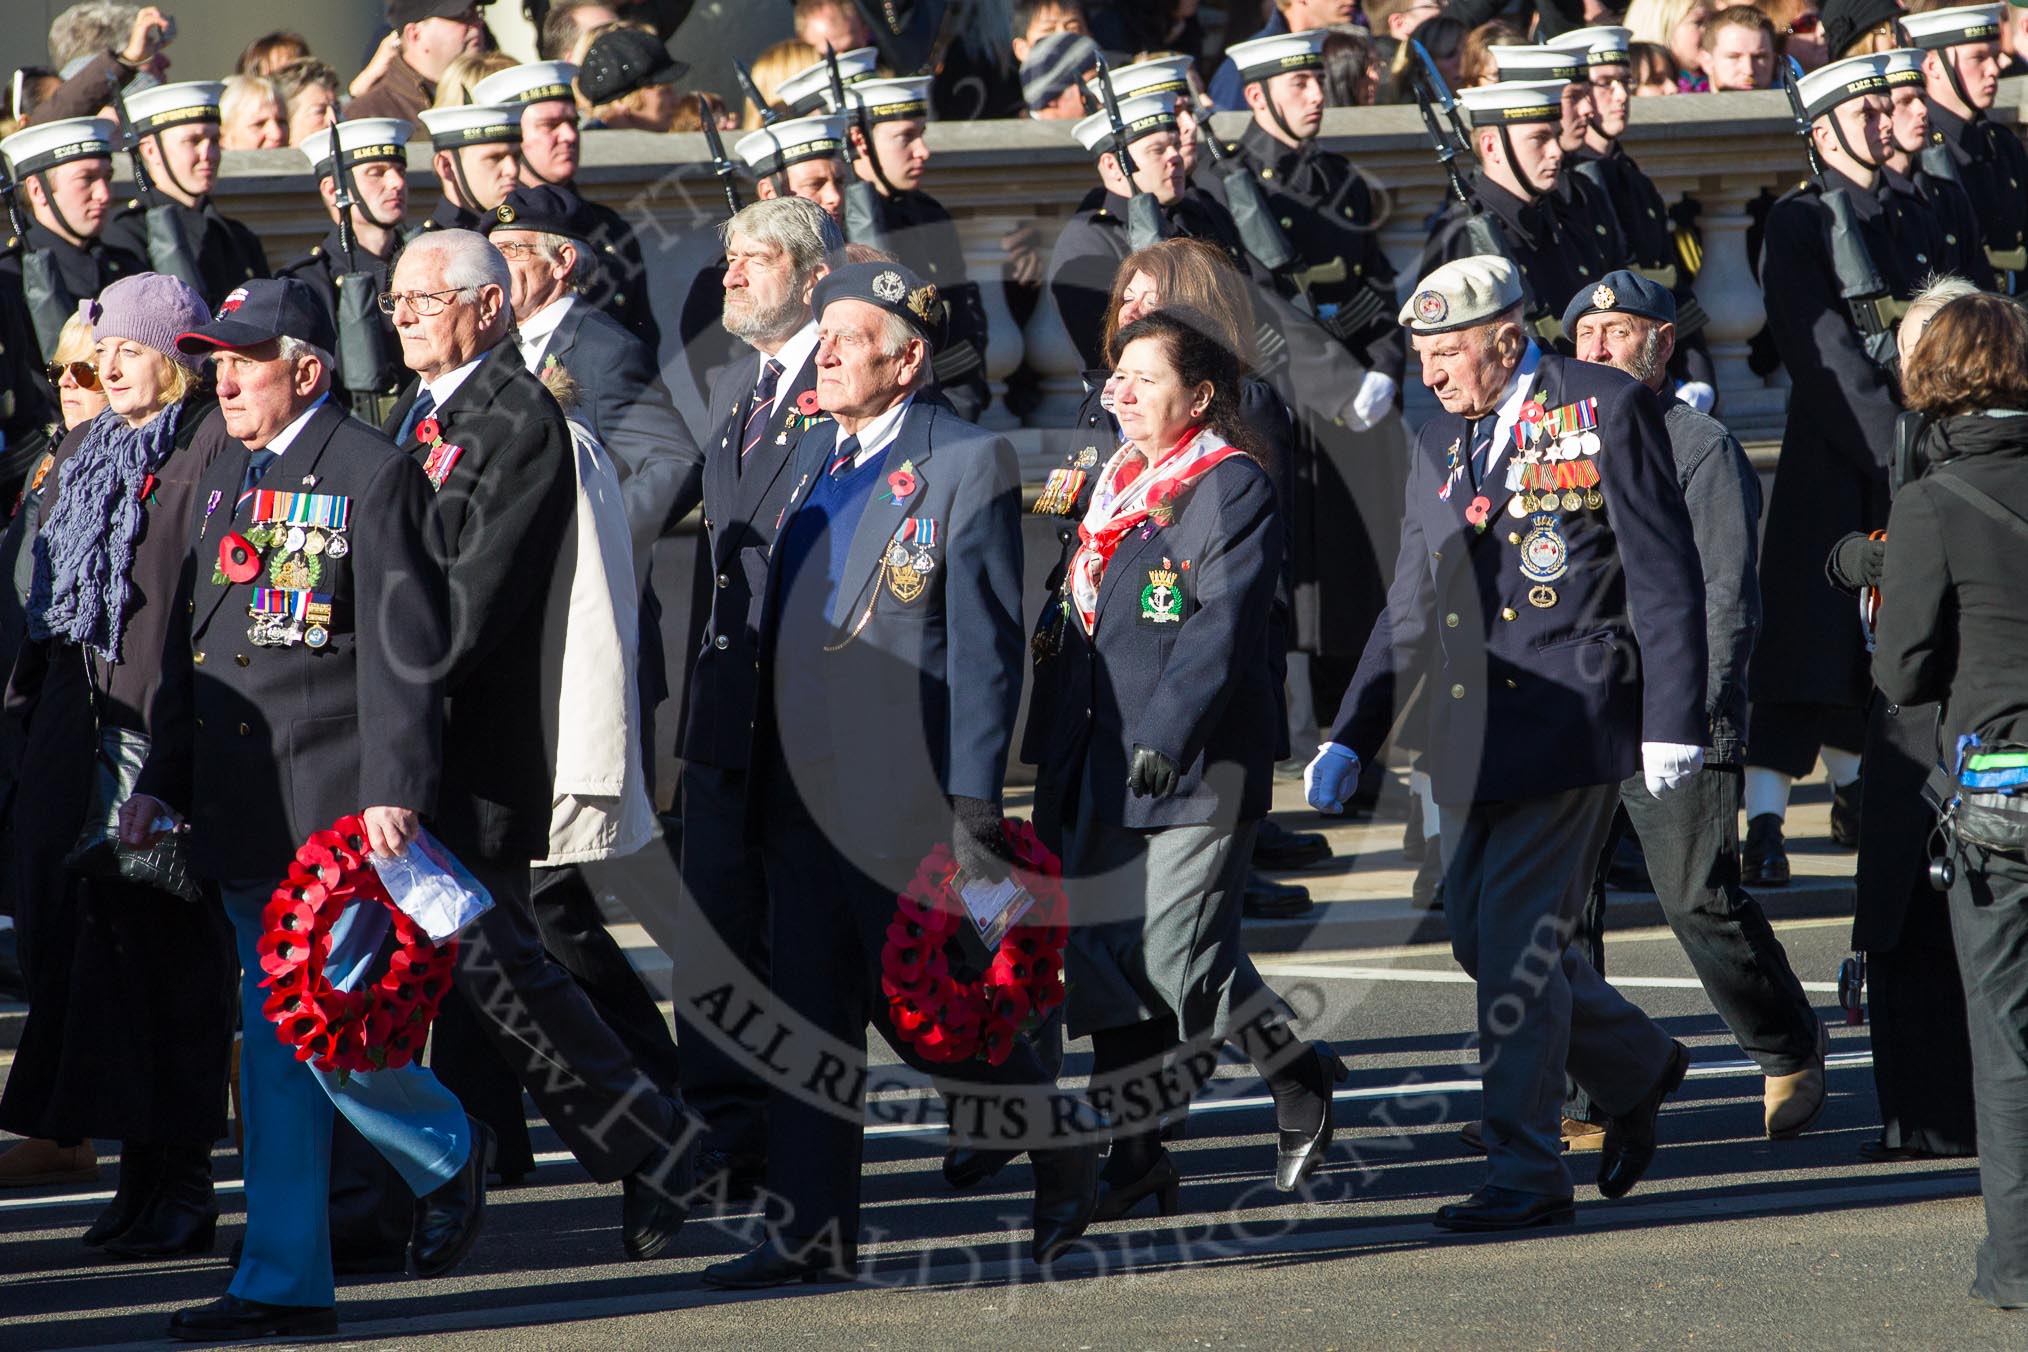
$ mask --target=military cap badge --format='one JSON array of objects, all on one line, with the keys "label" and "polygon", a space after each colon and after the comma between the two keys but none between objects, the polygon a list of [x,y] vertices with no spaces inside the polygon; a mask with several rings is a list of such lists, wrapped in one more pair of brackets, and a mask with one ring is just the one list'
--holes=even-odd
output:
[{"label": "military cap badge", "polygon": [[939,304],[938,292],[934,284],[925,284],[909,294],[906,307],[926,325],[933,325],[936,321],[937,308]]},{"label": "military cap badge", "polygon": [[1617,300],[1616,292],[1609,286],[1603,283],[1595,287],[1590,296],[1590,301],[1593,308],[1600,310],[1609,310],[1613,308]]},{"label": "military cap badge", "polygon": [[1414,303],[1416,316],[1423,324],[1430,325],[1442,323],[1447,319],[1449,311],[1448,300],[1436,289],[1426,289],[1415,296]]},{"label": "military cap badge", "polygon": [[502,224],[511,224],[516,218],[516,212],[513,206],[504,202],[495,209],[496,219]]},{"label": "military cap badge", "polygon": [[891,304],[900,302],[906,293],[906,285],[898,272],[887,271],[879,274],[871,284],[876,297]]}]

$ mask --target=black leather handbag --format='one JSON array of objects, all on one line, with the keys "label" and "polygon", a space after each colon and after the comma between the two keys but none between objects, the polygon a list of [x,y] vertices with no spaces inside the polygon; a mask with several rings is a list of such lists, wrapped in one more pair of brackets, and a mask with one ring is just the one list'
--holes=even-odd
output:
[{"label": "black leather handbag", "polygon": [[115,877],[142,884],[192,903],[201,900],[203,893],[190,869],[187,838],[179,834],[166,835],[150,847],[136,849],[121,843],[118,825],[119,808],[133,794],[150,749],[149,737],[139,731],[106,724],[100,712],[96,681],[91,682],[94,713],[99,727],[99,745],[95,761],[91,807],[79,836],[65,862],[67,868],[84,877]]}]

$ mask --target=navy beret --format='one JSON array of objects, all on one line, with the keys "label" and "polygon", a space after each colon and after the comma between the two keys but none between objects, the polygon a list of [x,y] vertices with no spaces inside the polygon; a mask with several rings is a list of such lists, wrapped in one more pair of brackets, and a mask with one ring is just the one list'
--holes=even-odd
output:
[{"label": "navy beret", "polygon": [[906,320],[934,348],[941,342],[946,318],[945,305],[936,288],[899,263],[868,262],[847,264],[828,272],[815,286],[812,297],[812,313],[820,319],[827,305],[839,300],[860,300]]},{"label": "navy beret", "polygon": [[1676,301],[1669,290],[1631,270],[1622,269],[1609,273],[1597,283],[1578,292],[1570,301],[1562,317],[1563,333],[1573,335],[1577,321],[1586,315],[1606,312],[1630,314],[1663,323],[1674,323],[1676,319]]},{"label": "navy beret", "polygon": [[489,235],[497,230],[508,229],[557,235],[588,244],[598,225],[581,197],[567,187],[543,184],[514,188],[484,221],[483,230]]}]

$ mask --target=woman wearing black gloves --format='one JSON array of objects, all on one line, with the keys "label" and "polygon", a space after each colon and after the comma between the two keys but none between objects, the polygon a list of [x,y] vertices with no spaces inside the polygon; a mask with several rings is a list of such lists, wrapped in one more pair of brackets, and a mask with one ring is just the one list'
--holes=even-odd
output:
[{"label": "woman wearing black gloves", "polygon": [[1113,409],[1126,442],[1104,462],[1056,599],[1057,713],[1031,736],[1040,760],[1038,791],[1060,807],[1074,925],[1068,964],[1070,1034],[1093,1036],[1093,1101],[1109,1090],[1116,1132],[1097,1218],[1115,1218],[1151,1194],[1165,1214],[1176,1206],[1178,1172],[1160,1142],[1159,1095],[1139,1095],[1130,1084],[1160,1073],[1164,1059],[1186,1050],[1213,1051],[1227,1038],[1238,1040],[1273,1092],[1280,1132],[1275,1185],[1291,1191],[1321,1162],[1332,1136],[1330,1086],[1346,1069],[1328,1045],[1296,1042],[1285,1006],[1262,982],[1240,942],[1240,896],[1256,826],[1267,813],[1280,707],[1268,634],[1284,546],[1274,490],[1239,412],[1239,365],[1214,320],[1172,305],[1127,324],[1114,338]]},{"label": "woman wearing black gloves", "polygon": [[[1937,744],[1946,768],[1961,772],[1970,753],[2028,751],[2028,521],[2028,311],[2005,297],[1980,295],[1954,300],[1936,313],[1904,368],[1905,403],[1930,418],[1925,434],[1930,473],[1902,488],[1890,515],[1872,674],[1884,697],[1902,705],[1935,700],[1941,707]],[[2019,849],[1985,849],[1965,837],[1971,825],[1961,821],[1952,854],[1956,875],[1949,889],[1950,918],[1968,1006],[1980,1168],[1989,1232],[1978,1253],[1972,1295],[2000,1308],[2028,1307],[2028,997],[2028,857]],[[2007,814],[2028,828],[2028,805]]]}]

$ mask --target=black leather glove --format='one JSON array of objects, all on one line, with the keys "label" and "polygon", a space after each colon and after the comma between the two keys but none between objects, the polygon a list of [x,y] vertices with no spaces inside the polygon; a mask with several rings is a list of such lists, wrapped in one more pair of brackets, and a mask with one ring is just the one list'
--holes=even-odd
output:
[{"label": "black leather glove", "polygon": [[952,852],[959,867],[967,877],[996,884],[1008,877],[1013,856],[1003,836],[1001,811],[997,805],[986,800],[962,796],[953,798]]},{"label": "black leather glove", "polygon": [[1181,775],[1174,761],[1161,752],[1136,743],[1128,777],[1128,786],[1134,796],[1160,798],[1168,796],[1176,790]]},{"label": "black leather glove", "polygon": [[1833,567],[1847,584],[1856,587],[1878,587],[1884,570],[1886,541],[1870,539],[1864,534],[1854,532],[1844,537],[1835,547]]}]

